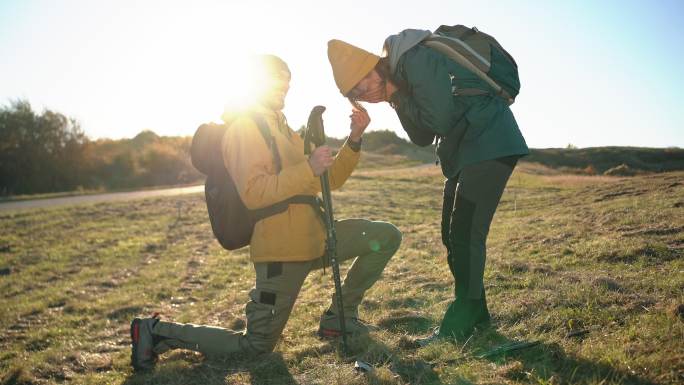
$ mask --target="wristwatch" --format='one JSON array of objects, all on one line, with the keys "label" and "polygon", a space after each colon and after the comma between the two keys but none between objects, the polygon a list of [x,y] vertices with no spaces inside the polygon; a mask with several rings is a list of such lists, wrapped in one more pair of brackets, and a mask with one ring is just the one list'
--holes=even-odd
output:
[{"label": "wristwatch", "polygon": [[355,142],[349,138],[348,137],[347,142],[348,146],[355,152],[359,152],[361,148],[362,140],[364,139],[360,138],[358,142]]}]

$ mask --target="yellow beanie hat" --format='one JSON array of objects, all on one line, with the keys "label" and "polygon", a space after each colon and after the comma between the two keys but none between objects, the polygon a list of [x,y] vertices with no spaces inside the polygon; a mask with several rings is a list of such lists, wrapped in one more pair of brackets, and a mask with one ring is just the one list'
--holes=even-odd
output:
[{"label": "yellow beanie hat", "polygon": [[372,70],[380,59],[380,57],[355,46],[339,40],[330,40],[328,43],[328,57],[331,64],[335,81],[340,91],[343,95],[347,95],[352,88]]}]

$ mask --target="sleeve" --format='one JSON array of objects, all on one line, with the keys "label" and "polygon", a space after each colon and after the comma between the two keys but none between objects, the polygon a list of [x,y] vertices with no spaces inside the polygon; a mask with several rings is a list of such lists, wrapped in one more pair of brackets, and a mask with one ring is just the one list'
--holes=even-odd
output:
[{"label": "sleeve", "polygon": [[460,118],[453,101],[451,75],[449,70],[448,59],[427,47],[418,45],[405,53],[398,66],[404,81],[404,89],[396,92],[392,96],[392,102],[406,131],[414,142],[420,145],[425,145],[430,134],[448,135]]},{"label": "sleeve", "polygon": [[349,177],[357,165],[360,158],[360,151],[354,151],[350,146],[348,138],[336,156],[333,164],[330,169],[329,174],[331,189],[335,190],[341,187]]},{"label": "sleeve", "polygon": [[[347,140],[337,153],[332,166],[328,169],[330,186],[331,190],[339,189],[347,180],[357,165],[360,158],[360,151],[353,151]],[[317,176],[315,179],[306,189],[308,193],[316,193],[321,191],[320,180]]]},{"label": "sleeve", "polygon": [[224,164],[235,183],[239,194],[248,209],[257,209],[269,206],[304,192],[308,186],[316,179],[309,165],[306,160],[281,170],[279,174],[273,173],[273,163],[272,154],[258,128],[252,120],[247,118],[240,118],[233,123],[223,138],[222,145]]},{"label": "sleeve", "polygon": [[[408,135],[411,142],[419,146],[425,147],[433,143],[435,139],[435,134],[418,128],[408,116],[397,110],[397,114],[401,124],[405,131]],[[396,105],[395,97],[399,92],[395,92],[391,99],[391,102]]]}]

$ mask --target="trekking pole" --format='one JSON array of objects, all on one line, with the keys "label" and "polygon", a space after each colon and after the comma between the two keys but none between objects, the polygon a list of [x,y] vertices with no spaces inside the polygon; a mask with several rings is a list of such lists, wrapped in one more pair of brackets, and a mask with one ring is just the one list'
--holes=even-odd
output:
[{"label": "trekking pole", "polygon": [[[337,306],[337,313],[341,328],[343,347],[343,352],[346,356],[348,349],[344,313],[339,265],[337,258],[336,237],[328,171],[326,170],[320,177],[322,195],[325,214],[324,218],[327,232],[324,264],[329,261],[332,268]],[[325,136],[322,115],[326,108],[323,106],[315,106],[310,113],[304,136],[305,142],[305,155],[311,155],[310,142],[317,148],[325,144]]]}]

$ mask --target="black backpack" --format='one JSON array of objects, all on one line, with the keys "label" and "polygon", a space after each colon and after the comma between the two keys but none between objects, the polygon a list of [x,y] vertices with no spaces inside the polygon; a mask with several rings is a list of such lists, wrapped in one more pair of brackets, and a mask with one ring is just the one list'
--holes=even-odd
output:
[{"label": "black backpack", "polygon": [[[224,249],[233,250],[249,245],[255,224],[261,219],[286,211],[290,203],[310,204],[319,214],[321,209],[320,201],[316,196],[298,195],[270,206],[256,210],[250,210],[245,206],[240,197],[234,182],[224,165],[221,145],[223,137],[228,129],[230,124],[209,123],[200,125],[193,137],[190,151],[192,164],[199,171],[207,176],[205,183],[205,196],[208,213],[214,235]],[[271,150],[277,173],[281,171],[282,166],[280,156],[274,139],[267,125],[262,116],[255,114],[250,116],[258,127],[267,145]]]}]

